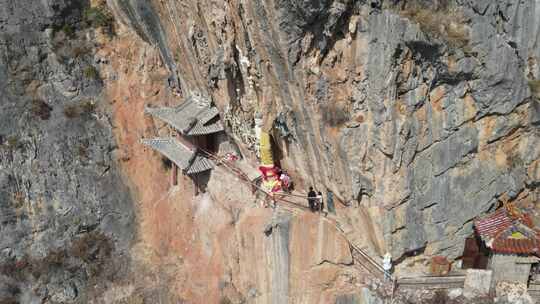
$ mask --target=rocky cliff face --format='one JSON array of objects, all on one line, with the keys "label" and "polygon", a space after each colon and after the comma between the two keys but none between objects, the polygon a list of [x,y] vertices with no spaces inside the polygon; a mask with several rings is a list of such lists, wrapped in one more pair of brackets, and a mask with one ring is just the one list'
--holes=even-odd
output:
[{"label": "rocky cliff face", "polygon": [[4,303],[40,303],[44,298],[50,302],[63,303],[86,298],[92,283],[97,289],[107,285],[108,279],[101,282],[98,278],[108,276],[112,278],[128,260],[126,253],[135,232],[133,198],[122,179],[113,155],[117,148],[103,97],[103,82],[98,79],[99,61],[93,51],[97,44],[92,30],[81,24],[86,3],[79,1],[48,1],[34,2],[2,1],[0,12],[0,162],[1,254],[0,297]]},{"label": "rocky cliff face", "polygon": [[[398,262],[436,255],[458,258],[463,252],[464,239],[472,233],[472,218],[496,207],[499,200],[511,200],[524,207],[533,207],[538,198],[540,171],[539,103],[540,9],[539,1],[353,1],[349,0],[157,1],[128,0],[84,1],[50,0],[30,3],[4,0],[0,2],[0,156],[1,257],[0,296],[6,301],[32,303],[108,302],[125,301],[208,303],[356,303],[365,273],[353,265],[349,242],[366,249],[376,257],[389,250]],[[299,190],[311,185],[334,194],[342,235],[332,224],[316,215],[290,211],[261,209],[251,191],[220,167],[211,173],[207,193],[195,196],[190,181],[184,178],[176,188],[169,185],[169,174],[159,155],[141,146],[140,138],[169,134],[165,125],[142,114],[145,105],[176,105],[193,92],[211,96],[227,126],[228,137],[240,148],[246,165],[257,166],[255,122],[261,118],[264,129],[272,133],[281,164],[293,177]]]}]

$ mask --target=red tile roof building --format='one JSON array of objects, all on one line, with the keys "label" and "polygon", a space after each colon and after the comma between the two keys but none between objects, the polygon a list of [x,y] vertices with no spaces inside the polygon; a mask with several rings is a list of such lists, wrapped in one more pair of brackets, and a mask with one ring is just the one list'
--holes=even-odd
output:
[{"label": "red tile roof building", "polygon": [[523,214],[511,207],[503,207],[493,213],[474,221],[475,230],[488,247],[495,253],[515,254],[536,255],[540,255],[540,232],[535,228],[531,219],[527,214]]}]

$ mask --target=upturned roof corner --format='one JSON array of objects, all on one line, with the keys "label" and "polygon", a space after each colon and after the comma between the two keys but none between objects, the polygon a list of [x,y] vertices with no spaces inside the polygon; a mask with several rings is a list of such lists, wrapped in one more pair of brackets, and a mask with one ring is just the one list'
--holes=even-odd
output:
[{"label": "upturned roof corner", "polygon": [[196,95],[192,95],[185,100],[182,104],[174,107],[145,107],[145,113],[157,118],[169,124],[177,130],[183,135],[188,136],[205,135],[220,132],[224,130],[224,127],[218,117],[219,111],[215,106],[211,105],[210,99]]},{"label": "upturned roof corner", "polygon": [[196,147],[180,141],[175,138],[171,137],[169,138],[164,138],[142,139],[141,143],[148,146],[164,155],[173,162],[185,173],[189,175],[195,174],[209,170],[214,167],[214,163],[210,160],[198,154],[198,150]]}]

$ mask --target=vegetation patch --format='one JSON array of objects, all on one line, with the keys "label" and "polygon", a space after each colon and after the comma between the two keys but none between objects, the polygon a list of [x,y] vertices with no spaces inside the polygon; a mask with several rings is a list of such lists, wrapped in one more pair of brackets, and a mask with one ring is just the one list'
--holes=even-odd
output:
[{"label": "vegetation patch", "polygon": [[405,17],[417,23],[423,32],[431,36],[445,41],[450,47],[457,48],[463,48],[469,44],[469,32],[466,25],[467,21],[462,12],[458,9],[447,4],[442,6],[437,9],[430,8],[423,4],[412,1],[397,11],[401,16]]},{"label": "vegetation patch", "polygon": [[61,33],[66,37],[64,38],[75,38],[76,34],[76,31],[74,26],[68,23],[62,23],[64,24],[56,25],[55,25],[52,27],[54,36],[56,36]]},{"label": "vegetation patch", "polygon": [[80,158],[88,158],[88,147],[84,145],[80,145],[79,147],[78,145],[77,153]]},{"label": "vegetation patch", "polygon": [[63,60],[75,59],[79,59],[84,57],[92,53],[92,44],[87,39],[84,35],[79,35],[75,28],[70,26],[64,25],[63,29],[58,30],[54,30],[54,36],[52,40],[52,48],[53,52]]},{"label": "vegetation patch", "polygon": [[540,80],[532,80],[528,82],[529,87],[531,91],[531,93],[535,98],[539,98],[540,100]]},{"label": "vegetation patch", "polygon": [[23,206],[26,200],[25,197],[24,193],[20,191],[16,191],[12,196],[12,201],[13,205],[15,208],[19,208]]},{"label": "vegetation patch", "polygon": [[80,107],[83,114],[90,114],[95,113],[96,107],[97,107],[94,101],[90,100],[86,100],[80,104]]},{"label": "vegetation patch", "polygon": [[95,113],[97,106],[95,102],[91,100],[87,100],[85,101],[84,101],[79,104],[71,104],[64,107],[64,115],[68,118],[75,118],[79,117],[83,115],[89,115]]},{"label": "vegetation patch", "polygon": [[[114,20],[113,15],[108,8],[105,1],[100,1],[97,5],[92,7],[80,8],[82,15],[78,15],[76,21],[66,21],[52,26],[53,34],[53,50],[61,59],[65,60],[81,58],[91,53],[93,48],[92,44],[96,41],[89,41],[86,34],[89,30],[95,29],[99,29],[104,33],[110,37],[114,35]],[[93,78],[98,75],[89,71],[89,78]]]},{"label": "vegetation patch", "polygon": [[61,28],[60,30],[64,33],[67,37],[72,38],[75,36],[75,30],[73,26],[69,24],[64,24]]},{"label": "vegetation patch", "polygon": [[105,1],[101,1],[95,6],[86,8],[82,11],[82,15],[80,19],[74,23],[70,23],[66,22],[54,25],[52,28],[55,36],[60,33],[64,34],[66,38],[72,39],[77,37],[77,32],[89,28],[102,28],[109,34],[114,34],[114,19],[113,15],[108,8]]},{"label": "vegetation patch", "polygon": [[105,30],[109,34],[114,34],[114,19],[112,14],[104,3],[102,3],[97,6],[88,8],[84,10],[83,15],[83,22],[86,26],[94,28],[101,28]]},{"label": "vegetation patch", "polygon": [[82,159],[88,159],[89,157],[89,151],[90,141],[87,139],[83,139],[78,145],[76,151],[77,155]]},{"label": "vegetation patch", "polygon": [[72,48],[72,57],[77,58],[81,58],[91,53],[91,51],[90,47],[89,47],[83,43],[80,44]]},{"label": "vegetation patch", "polygon": [[16,135],[10,135],[5,138],[5,141],[2,137],[3,145],[4,147],[12,151],[20,149],[24,149],[24,142]]},{"label": "vegetation patch", "polygon": [[67,105],[64,109],[64,115],[68,118],[74,118],[79,117],[81,113],[80,112],[79,107],[76,105]]},{"label": "vegetation patch", "polygon": [[333,127],[337,127],[341,126],[350,120],[349,113],[345,107],[336,103],[330,103],[332,104],[321,106],[322,119],[325,123]]},{"label": "vegetation patch", "polygon": [[166,170],[168,170],[172,168],[172,161],[166,157],[165,156],[161,156],[162,167]]},{"label": "vegetation patch", "polygon": [[226,296],[222,296],[219,301],[219,304],[232,304],[232,301]]},{"label": "vegetation patch", "polygon": [[43,120],[48,120],[50,117],[52,109],[52,107],[47,104],[44,100],[40,99],[35,99],[31,101],[30,112],[36,117],[38,117]]},{"label": "vegetation patch", "polygon": [[19,147],[21,143],[16,135],[12,135],[7,138],[7,145],[10,147],[15,148]]},{"label": "vegetation patch", "polygon": [[109,264],[114,247],[112,242],[106,235],[96,232],[90,232],[77,239],[66,249],[59,249],[50,251],[46,256],[39,258],[26,256],[0,264],[0,273],[4,273],[20,282],[28,277],[39,278],[43,276],[47,276],[56,271],[66,271],[72,273],[83,272],[91,278],[96,277],[108,269],[104,266]]},{"label": "vegetation patch", "polygon": [[98,80],[99,78],[99,73],[97,69],[94,66],[90,65],[86,67],[85,67],[83,71],[83,74],[85,78],[92,80]]}]

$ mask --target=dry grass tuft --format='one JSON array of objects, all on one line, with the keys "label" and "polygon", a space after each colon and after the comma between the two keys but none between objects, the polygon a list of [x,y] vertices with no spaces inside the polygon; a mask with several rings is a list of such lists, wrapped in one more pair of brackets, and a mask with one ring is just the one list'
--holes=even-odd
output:
[{"label": "dry grass tuft", "polygon": [[95,102],[91,100],[86,100],[79,104],[74,104],[65,106],[64,111],[64,115],[68,118],[74,118],[78,117],[82,115],[89,115],[93,113],[95,113],[97,106]]},{"label": "dry grass tuft", "polygon": [[72,48],[72,56],[75,58],[81,58],[91,53],[91,48],[83,43],[81,43],[81,44]]},{"label": "dry grass tuft", "polygon": [[339,127],[343,125],[350,120],[349,113],[345,106],[341,105],[337,103],[332,103],[330,104],[321,106],[321,112],[323,121],[327,124],[333,127]]},{"label": "dry grass tuft", "polygon": [[64,109],[64,115],[68,118],[74,118],[79,117],[81,113],[80,112],[79,107],[76,105],[67,105]]},{"label": "dry grass tuft", "polygon": [[96,104],[92,100],[88,100],[81,103],[80,108],[83,114],[91,114],[95,112],[96,108]]},{"label": "dry grass tuft", "polygon": [[19,208],[23,206],[25,201],[26,201],[26,198],[24,193],[20,191],[16,191],[12,196],[12,201],[15,208]]},{"label": "dry grass tuft", "polygon": [[469,44],[469,32],[467,26],[465,25],[466,19],[461,11],[457,8],[445,7],[442,9],[436,10],[428,9],[419,4],[414,4],[399,11],[399,14],[417,23],[423,32],[427,34],[447,42],[450,47],[457,48],[463,48]]},{"label": "dry grass tuft", "polygon": [[532,80],[528,82],[529,87],[531,91],[531,94],[535,97],[539,99],[540,99],[540,80]]},{"label": "dry grass tuft", "polygon": [[232,302],[228,297],[224,296],[219,300],[219,304],[232,304]]}]

